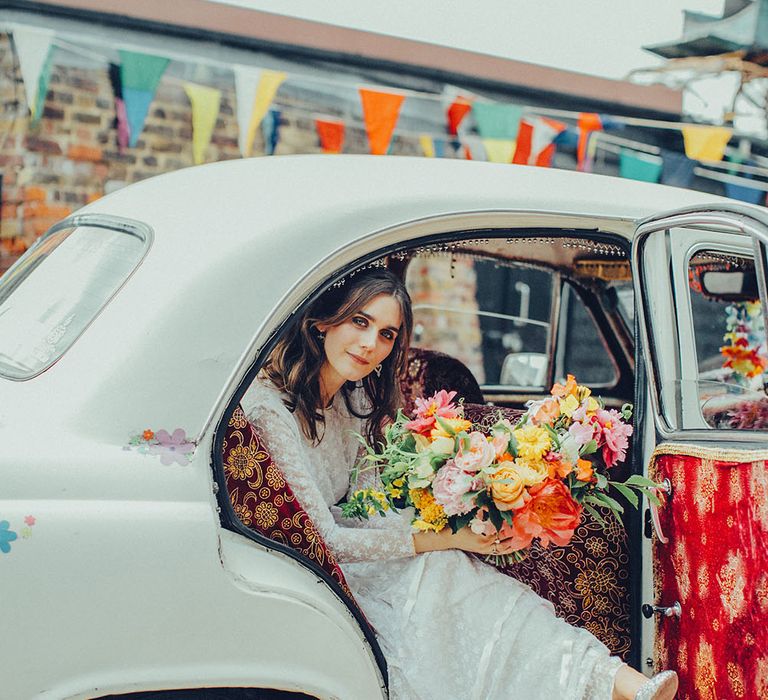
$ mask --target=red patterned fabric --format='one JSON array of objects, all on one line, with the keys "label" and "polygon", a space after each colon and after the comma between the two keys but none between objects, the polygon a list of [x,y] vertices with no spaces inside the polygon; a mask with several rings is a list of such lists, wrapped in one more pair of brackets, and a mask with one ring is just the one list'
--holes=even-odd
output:
[{"label": "red patterned fabric", "polygon": [[320,566],[339,583],[347,594],[353,598],[342,572],[333,554],[298,501],[263,445],[261,439],[248,421],[239,405],[231,417],[224,440],[223,461],[228,493],[235,512],[244,525],[268,538],[297,550]]},{"label": "red patterned fabric", "polygon": [[483,394],[476,379],[469,369],[460,361],[444,353],[420,348],[410,348],[405,376],[400,385],[403,398],[403,408],[406,413],[412,413],[415,407],[415,398],[429,396],[442,389],[457,392],[457,398],[472,403],[483,403]]},{"label": "red patterned fabric", "polygon": [[[524,561],[498,569],[528,585],[539,595],[552,603],[558,615],[571,624],[586,628],[608,646],[612,653],[626,659],[631,643],[629,616],[628,539],[624,529],[606,510],[603,514],[608,525],[607,529],[586,513],[568,546],[545,548],[535,542]],[[486,432],[502,417],[514,423],[521,417],[523,410],[473,404],[464,404],[464,415],[476,427]]]},{"label": "red patterned fabric", "polygon": [[719,462],[723,455],[697,448],[696,455],[658,454],[652,472],[654,480],[670,479],[673,489],[672,498],[659,512],[662,530],[669,540],[668,544],[654,541],[654,581],[657,604],[667,606],[678,600],[682,607],[682,617],[658,619],[654,660],[658,668],[674,668],[680,676],[679,699],[684,700],[724,700],[732,698],[768,698],[768,471],[766,462]]}]

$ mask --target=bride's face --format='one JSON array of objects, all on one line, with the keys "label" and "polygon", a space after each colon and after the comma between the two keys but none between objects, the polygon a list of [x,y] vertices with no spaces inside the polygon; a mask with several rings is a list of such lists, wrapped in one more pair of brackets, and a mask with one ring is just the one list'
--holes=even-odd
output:
[{"label": "bride's face", "polygon": [[358,381],[374,370],[393,350],[402,321],[401,311],[398,302],[391,296],[382,294],[373,298],[362,308],[338,326],[318,326],[319,330],[325,332],[324,348],[326,357],[321,373],[325,387],[329,390],[335,392],[347,381]]}]

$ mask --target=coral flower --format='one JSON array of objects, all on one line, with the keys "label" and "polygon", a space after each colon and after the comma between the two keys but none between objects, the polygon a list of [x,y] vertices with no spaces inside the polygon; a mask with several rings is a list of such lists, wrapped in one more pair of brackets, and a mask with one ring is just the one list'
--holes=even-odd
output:
[{"label": "coral flower", "polygon": [[557,383],[554,384],[551,391],[551,395],[560,398],[564,398],[567,396],[572,396],[577,397],[579,387],[574,376],[570,374],[567,377],[566,384],[564,385]]},{"label": "coral flower", "polygon": [[436,424],[436,416],[446,419],[452,419],[460,417],[458,409],[452,402],[456,395],[456,391],[447,392],[441,389],[428,399],[420,398],[415,398],[415,419],[405,424],[405,429],[419,434],[428,434]]},{"label": "coral flower", "polygon": [[547,423],[552,424],[560,415],[560,405],[558,401],[553,399],[548,399],[541,404],[532,418],[533,423],[539,425]]},{"label": "coral flower", "polygon": [[147,429],[143,431],[142,436],[144,440],[148,442],[154,439],[155,435],[155,434],[151,429]]},{"label": "coral flower", "polygon": [[577,471],[576,477],[579,481],[588,482],[592,480],[593,476],[593,470],[592,463],[588,460],[582,459],[578,459],[576,467]]},{"label": "coral flower", "polygon": [[512,543],[516,550],[528,547],[534,538],[538,537],[543,547],[548,547],[551,542],[560,547],[568,544],[581,520],[582,508],[571,496],[570,491],[561,481],[550,479],[540,484],[530,488],[528,492],[531,498],[526,505],[514,513]]}]

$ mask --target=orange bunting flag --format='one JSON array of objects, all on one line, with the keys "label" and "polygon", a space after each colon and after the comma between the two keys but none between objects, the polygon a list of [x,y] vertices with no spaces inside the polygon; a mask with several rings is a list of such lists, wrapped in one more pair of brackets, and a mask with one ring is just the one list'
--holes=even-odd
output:
[{"label": "orange bunting flag", "polygon": [[527,118],[521,119],[518,135],[516,150],[512,162],[518,164],[526,164],[549,168],[555,149],[554,139],[567,127],[564,123],[542,117],[540,118]]},{"label": "orange bunting flag", "polygon": [[463,97],[457,97],[450,105],[447,110],[447,126],[449,135],[456,136],[461,123],[467,114],[471,111],[472,107],[471,100]]},{"label": "orange bunting flag", "polygon": [[587,156],[587,147],[590,135],[594,131],[599,131],[603,129],[599,114],[593,113],[580,113],[578,120],[579,137],[577,149],[577,166],[579,170],[583,169],[585,165]]},{"label": "orange bunting flag", "polygon": [[336,154],[341,153],[345,137],[345,125],[342,121],[316,119],[315,123],[320,142],[321,147],[324,153],[332,153]]},{"label": "orange bunting flag", "polygon": [[359,91],[362,103],[364,120],[368,136],[371,155],[386,155],[405,95],[396,94],[374,91],[360,88]]}]

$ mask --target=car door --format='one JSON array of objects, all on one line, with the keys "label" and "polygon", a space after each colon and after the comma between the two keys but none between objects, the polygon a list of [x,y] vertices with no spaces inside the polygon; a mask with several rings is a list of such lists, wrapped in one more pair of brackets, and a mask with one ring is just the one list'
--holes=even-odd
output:
[{"label": "car door", "polygon": [[766,308],[765,253],[768,242],[768,215],[758,210],[726,205],[706,210],[681,210],[639,223],[632,254],[640,339],[638,415],[639,449],[647,474],[663,486],[663,506],[647,512],[640,597],[646,619],[641,626],[642,656],[647,667],[676,669],[680,676],[680,698],[737,698],[768,697],[768,410],[764,381],[766,360],[764,312]]}]

